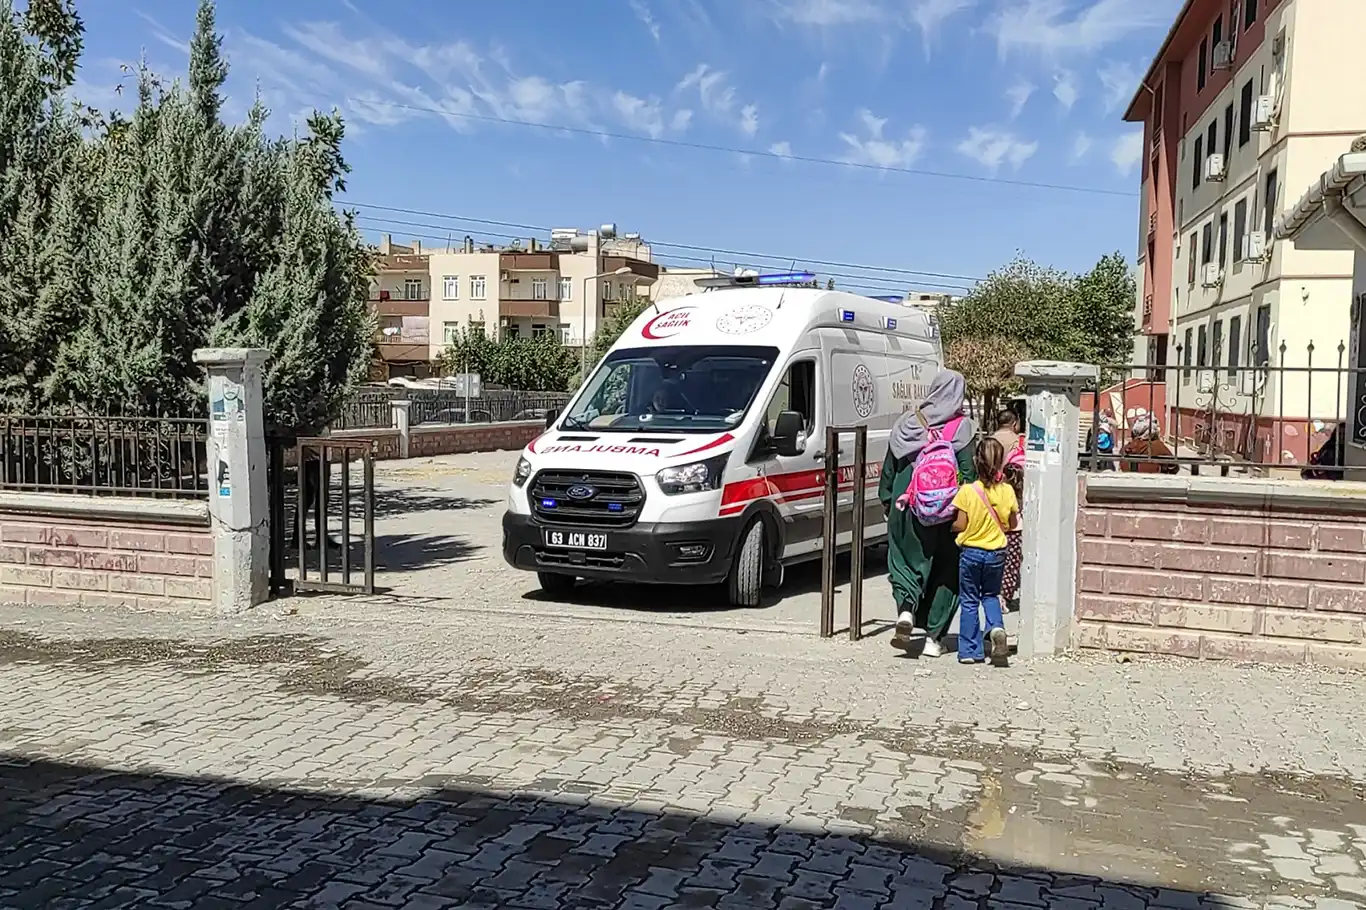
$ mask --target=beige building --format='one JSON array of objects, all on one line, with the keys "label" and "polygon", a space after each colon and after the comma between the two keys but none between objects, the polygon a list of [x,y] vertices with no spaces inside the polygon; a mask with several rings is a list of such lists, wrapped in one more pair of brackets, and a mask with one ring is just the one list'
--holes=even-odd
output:
[{"label": "beige building", "polygon": [[454,335],[463,330],[480,329],[495,337],[530,337],[553,332],[572,348],[591,338],[618,302],[649,293],[660,272],[649,247],[638,235],[617,236],[614,226],[606,225],[596,231],[556,229],[547,243],[534,238],[502,248],[476,245],[470,237],[457,249],[428,249],[417,240],[403,246],[384,234],[379,245],[379,272],[371,281],[370,303],[379,323],[377,342],[379,357],[373,377],[408,376],[424,377]]},{"label": "beige building", "polygon": [[1274,460],[1281,451],[1303,455],[1304,432],[1282,439],[1279,417],[1330,419],[1341,406],[1327,381],[1311,389],[1305,374],[1281,374],[1239,368],[1280,365],[1282,345],[1286,367],[1306,367],[1312,342],[1314,366],[1335,367],[1338,345],[1347,343],[1353,265],[1352,253],[1298,248],[1293,241],[1273,238],[1274,218],[1285,201],[1284,187],[1307,186],[1345,151],[1366,126],[1366,56],[1358,47],[1366,28],[1366,1],[1348,0],[1187,0],[1125,114],[1126,120],[1144,125],[1137,318],[1148,363],[1181,366],[1167,373],[1166,406],[1182,415],[1182,429],[1217,397],[1220,411],[1244,415],[1253,431],[1237,446],[1251,457]]}]

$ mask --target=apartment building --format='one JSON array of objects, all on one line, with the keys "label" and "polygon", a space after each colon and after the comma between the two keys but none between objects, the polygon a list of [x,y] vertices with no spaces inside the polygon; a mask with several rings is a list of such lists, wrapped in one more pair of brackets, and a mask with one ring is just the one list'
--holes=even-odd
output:
[{"label": "apartment building", "polygon": [[[1366,57],[1357,46],[1366,30],[1366,3],[1361,0],[1187,0],[1127,109],[1124,120],[1144,124],[1137,317],[1142,361],[1171,365],[1165,389],[1167,408],[1182,414],[1182,435],[1188,435],[1187,421],[1215,404],[1221,412],[1244,414],[1255,431],[1243,440],[1247,455],[1274,459],[1280,450],[1302,454],[1305,433],[1282,433],[1289,417],[1330,419],[1342,405],[1328,382],[1314,388],[1307,375],[1238,369],[1256,366],[1335,366],[1337,347],[1348,340],[1353,254],[1297,248],[1293,241],[1273,239],[1274,221],[1285,201],[1283,187],[1305,187],[1336,160],[1366,128]],[[1265,426],[1275,416],[1276,430]]]},{"label": "apartment building", "polygon": [[554,332],[569,346],[578,347],[593,336],[618,303],[646,292],[659,276],[659,267],[651,261],[650,247],[636,234],[617,238],[614,225],[605,225],[596,231],[555,229],[547,245],[535,238],[500,248],[489,245],[478,246],[468,237],[458,249],[428,252],[429,274],[433,292],[429,316],[433,330],[429,344],[429,357],[434,359],[461,330],[479,329],[497,337],[531,337]]},{"label": "apartment building", "polygon": [[429,374],[430,348],[431,344],[429,310],[431,294],[430,261],[419,240],[408,246],[395,244],[386,236],[382,240],[378,253],[377,270],[370,283],[369,306],[377,321],[376,358],[372,364],[370,379],[380,381],[395,377],[426,378]]}]

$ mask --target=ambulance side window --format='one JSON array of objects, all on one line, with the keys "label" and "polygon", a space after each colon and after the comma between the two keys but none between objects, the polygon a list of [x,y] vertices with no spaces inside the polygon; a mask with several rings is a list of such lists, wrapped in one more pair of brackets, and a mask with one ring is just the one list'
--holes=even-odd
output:
[{"label": "ambulance side window", "polygon": [[772,429],[779,414],[785,411],[796,411],[804,416],[808,434],[814,428],[816,393],[816,366],[814,360],[800,360],[790,364],[770,403],[767,416],[768,428]]}]

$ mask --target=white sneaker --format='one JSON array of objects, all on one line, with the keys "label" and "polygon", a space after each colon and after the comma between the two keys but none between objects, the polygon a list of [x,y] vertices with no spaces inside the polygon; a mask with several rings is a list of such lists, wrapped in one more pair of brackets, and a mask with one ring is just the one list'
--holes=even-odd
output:
[{"label": "white sneaker", "polygon": [[915,632],[914,615],[909,612],[901,612],[895,624],[894,634],[891,641],[893,647],[903,650],[909,650],[911,641]]},{"label": "white sneaker", "polygon": [[944,653],[944,649],[940,640],[927,638],[922,653],[922,657],[933,658],[941,657]]}]

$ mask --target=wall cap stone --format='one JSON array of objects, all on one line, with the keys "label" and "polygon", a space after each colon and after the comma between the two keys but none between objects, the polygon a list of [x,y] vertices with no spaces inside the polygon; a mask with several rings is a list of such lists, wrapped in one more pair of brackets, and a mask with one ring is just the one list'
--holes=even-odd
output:
[{"label": "wall cap stone", "polygon": [[457,424],[436,426],[432,425],[421,425],[412,427],[410,433],[414,435],[439,433],[456,431],[467,432],[485,432],[492,431],[496,432],[504,428],[511,430],[517,430],[529,427],[543,427],[544,422],[540,420],[530,420],[528,421],[503,421],[492,423]]},{"label": "wall cap stone", "polygon": [[1335,481],[1279,480],[1259,478],[1238,478],[1098,472],[1084,475],[1086,502],[1156,502],[1194,506],[1233,506],[1266,510],[1299,511],[1322,511],[1340,514],[1366,515],[1366,483]]},{"label": "wall cap stone", "polygon": [[130,497],[97,496],[59,493],[0,491],[0,514],[58,517],[144,524],[162,524],[209,527],[209,508],[206,500],[178,500]]},{"label": "wall cap stone", "polygon": [[1037,360],[1016,363],[1015,376],[1025,379],[1063,381],[1069,383],[1084,381],[1098,382],[1099,378],[1099,368],[1094,365],[1080,363]]}]

